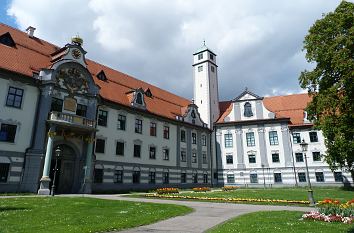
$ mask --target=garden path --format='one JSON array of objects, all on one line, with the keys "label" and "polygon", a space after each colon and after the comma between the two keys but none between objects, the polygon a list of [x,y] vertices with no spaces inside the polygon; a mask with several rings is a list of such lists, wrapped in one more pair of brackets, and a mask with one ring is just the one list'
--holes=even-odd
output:
[{"label": "garden path", "polygon": [[190,201],[168,200],[157,199],[133,198],[122,195],[84,195],[90,197],[113,200],[120,200],[140,202],[146,202],[159,203],[183,205],[193,208],[195,211],[184,216],[180,216],[161,221],[156,223],[122,231],[119,233],[141,233],[145,232],[166,233],[201,233],[227,220],[240,215],[252,212],[261,211],[274,211],[278,210],[301,211],[310,211],[315,209],[307,207],[283,206],[255,205],[222,203],[202,202]]}]

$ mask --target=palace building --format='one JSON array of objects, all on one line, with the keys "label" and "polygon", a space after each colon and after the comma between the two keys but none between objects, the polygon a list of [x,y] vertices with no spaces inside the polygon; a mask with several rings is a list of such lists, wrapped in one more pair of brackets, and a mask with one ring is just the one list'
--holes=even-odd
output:
[{"label": "palace building", "polygon": [[310,144],[308,152],[310,180],[315,184],[341,184],[352,181],[347,172],[338,170],[333,173],[322,159],[326,150],[321,132],[313,130],[313,126],[306,118],[304,110],[310,99],[306,94],[263,98],[247,90],[231,101],[219,102],[216,54],[204,46],[193,55],[194,101],[186,99],[86,58],[86,52],[82,46],[82,38],[76,37],[62,48],[35,37],[35,28],[30,27],[24,32],[0,23],[0,99],[3,103],[0,112],[0,192],[32,192],[46,195],[50,194],[54,182],[56,193],[117,192],[127,190],[146,190],[161,187],[177,187],[186,188],[200,186],[243,185],[306,185],[304,157],[299,145],[303,138]]}]

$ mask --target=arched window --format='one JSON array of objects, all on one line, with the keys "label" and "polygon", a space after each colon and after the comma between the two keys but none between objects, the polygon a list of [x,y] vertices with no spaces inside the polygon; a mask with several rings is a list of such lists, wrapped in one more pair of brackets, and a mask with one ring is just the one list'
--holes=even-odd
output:
[{"label": "arched window", "polygon": [[251,117],[253,116],[251,104],[248,102],[246,102],[244,106],[244,116],[247,117]]},{"label": "arched window", "polygon": [[136,99],[136,103],[142,105],[143,103],[143,99],[141,98],[143,98],[141,93],[139,92],[138,91]]}]

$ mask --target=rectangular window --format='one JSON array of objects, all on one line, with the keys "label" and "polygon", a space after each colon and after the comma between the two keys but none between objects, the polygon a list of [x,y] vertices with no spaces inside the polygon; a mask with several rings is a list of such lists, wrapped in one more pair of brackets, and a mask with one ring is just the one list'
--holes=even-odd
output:
[{"label": "rectangular window", "polygon": [[213,72],[215,72],[215,67],[213,66],[211,66],[211,72],[215,73]]},{"label": "rectangular window", "polygon": [[309,132],[310,142],[318,142],[318,137],[317,132]]},{"label": "rectangular window", "polygon": [[107,126],[107,120],[108,112],[100,109],[98,111],[98,125],[103,126]]},{"label": "rectangular window", "polygon": [[303,154],[301,153],[295,153],[296,162],[304,162]]},{"label": "rectangular window", "polygon": [[198,66],[198,72],[202,72],[203,70],[203,66]]},{"label": "rectangular window", "polygon": [[164,126],[163,135],[163,136],[165,139],[169,139],[169,127],[168,126]]},{"label": "rectangular window", "polygon": [[250,183],[258,183],[258,175],[256,174],[250,174]]},{"label": "rectangular window", "polygon": [[192,133],[192,144],[196,144],[197,142],[197,138],[196,133]]},{"label": "rectangular window", "polygon": [[198,55],[198,60],[204,59],[203,58],[203,53],[199,54]]},{"label": "rectangular window", "polygon": [[150,171],[149,174],[149,183],[151,184],[155,184],[156,182],[156,172],[154,172]]},{"label": "rectangular window", "polygon": [[246,137],[247,145],[248,147],[255,146],[255,141],[254,132],[248,132],[250,133],[246,133]]},{"label": "rectangular window", "polygon": [[169,173],[167,172],[163,172],[163,184],[168,184],[169,182]]},{"label": "rectangular window", "polygon": [[116,145],[116,155],[122,155],[123,157],[124,153],[124,142],[117,142]]},{"label": "rectangular window", "polygon": [[182,162],[186,162],[186,151],[181,151],[181,160]]},{"label": "rectangular window", "polygon": [[15,140],[16,133],[17,127],[17,125],[6,124],[2,123],[1,125],[0,132],[0,141],[7,142],[12,142],[12,144]]},{"label": "rectangular window", "polygon": [[163,149],[163,159],[165,160],[169,160],[169,149]]},{"label": "rectangular window", "polygon": [[229,164],[233,164],[233,155],[226,155],[226,163]]},{"label": "rectangular window", "polygon": [[279,163],[280,161],[279,157],[279,153],[273,153],[272,156],[272,162],[275,163]]},{"label": "rectangular window", "polygon": [[119,130],[125,130],[126,128],[126,116],[124,115],[120,115],[119,113],[118,117],[118,121],[117,128]]},{"label": "rectangular window", "polygon": [[8,163],[0,163],[0,183],[6,183],[8,178],[10,164]]},{"label": "rectangular window", "polygon": [[23,89],[13,87],[9,87],[6,103],[6,106],[18,108],[21,108],[22,101],[23,95]]},{"label": "rectangular window", "polygon": [[282,178],[281,173],[274,173],[274,182],[277,183],[281,183],[282,182]]},{"label": "rectangular window", "polygon": [[135,119],[135,133],[143,134],[142,133],[142,120],[139,119]]},{"label": "rectangular window", "polygon": [[203,183],[206,184],[208,183],[208,174],[203,174]]},{"label": "rectangular window", "polygon": [[293,133],[293,140],[294,144],[302,143],[301,142],[301,140],[300,133]]},{"label": "rectangular window", "polygon": [[103,169],[101,169],[95,168],[94,171],[94,183],[102,183],[103,181]]},{"label": "rectangular window", "polygon": [[133,171],[133,177],[132,177],[133,179],[133,183],[137,184],[140,183],[140,171]]},{"label": "rectangular window", "polygon": [[181,183],[186,183],[186,173],[181,173]]},{"label": "rectangular window", "polygon": [[278,138],[277,131],[270,131],[269,133],[269,137],[270,145],[276,145],[280,144],[278,142]]},{"label": "rectangular window", "polygon": [[321,161],[321,157],[320,152],[312,152],[313,157],[313,161]]},{"label": "rectangular window", "polygon": [[206,146],[207,144],[207,142],[206,135],[202,135],[201,138],[202,142],[202,146]]},{"label": "rectangular window", "polygon": [[202,160],[203,164],[207,164],[207,156],[205,152],[203,152],[202,155]]},{"label": "rectangular window", "polygon": [[121,170],[115,170],[114,177],[114,183],[123,183],[123,171]]},{"label": "rectangular window", "polygon": [[234,183],[235,183],[235,179],[234,174],[227,174],[227,183],[231,184]]},{"label": "rectangular window", "polygon": [[87,107],[86,105],[78,104],[77,103],[76,115],[84,117],[86,117],[87,111]]},{"label": "rectangular window", "polygon": [[249,162],[250,163],[256,163],[256,155],[254,154],[250,154],[249,156],[248,154]]},{"label": "rectangular window", "polygon": [[155,122],[151,122],[150,125],[150,136],[156,136],[157,126]]},{"label": "rectangular window", "polygon": [[149,151],[149,158],[152,159],[156,159],[156,147],[152,146],[150,146]]},{"label": "rectangular window", "polygon": [[98,139],[97,137],[96,141],[96,145],[95,152],[98,153],[105,153],[105,140],[103,139]]},{"label": "rectangular window", "polygon": [[182,142],[186,142],[186,134],[185,130],[181,130],[181,136],[180,134],[181,139],[180,137],[181,141]]},{"label": "rectangular window", "polygon": [[193,152],[192,155],[192,163],[197,163],[197,153]]},{"label": "rectangular window", "polygon": [[140,158],[141,154],[140,156],[141,150],[141,145],[134,144],[134,157],[139,157]]},{"label": "rectangular window", "polygon": [[324,176],[323,172],[315,172],[316,182],[324,182]]},{"label": "rectangular window", "polygon": [[226,134],[224,135],[225,143],[225,148],[232,148],[233,146],[233,137],[231,133]]},{"label": "rectangular window", "polygon": [[213,60],[214,58],[213,54],[209,54],[210,60]]},{"label": "rectangular window", "polygon": [[303,172],[299,172],[298,174],[298,178],[300,183],[306,182],[306,174]]},{"label": "rectangular window", "polygon": [[335,182],[343,182],[343,177],[342,172],[334,172],[334,178]]},{"label": "rectangular window", "polygon": [[54,98],[53,96],[51,104],[51,111],[62,112],[63,105],[63,101],[62,99]]},{"label": "rectangular window", "polygon": [[193,180],[193,183],[198,183],[198,174],[196,173],[195,172],[192,176]]}]

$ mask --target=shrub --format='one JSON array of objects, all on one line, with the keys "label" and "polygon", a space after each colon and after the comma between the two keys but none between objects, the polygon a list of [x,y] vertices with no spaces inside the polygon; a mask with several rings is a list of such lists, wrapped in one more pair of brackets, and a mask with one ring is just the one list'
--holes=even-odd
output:
[{"label": "shrub", "polygon": [[224,186],[222,189],[222,191],[231,191],[236,190],[240,188],[239,186]]},{"label": "shrub", "polygon": [[179,193],[179,189],[177,188],[160,188],[156,190],[156,193],[159,194],[170,194]]},{"label": "shrub", "polygon": [[204,192],[211,191],[211,188],[209,187],[196,187],[192,189],[194,192]]}]

